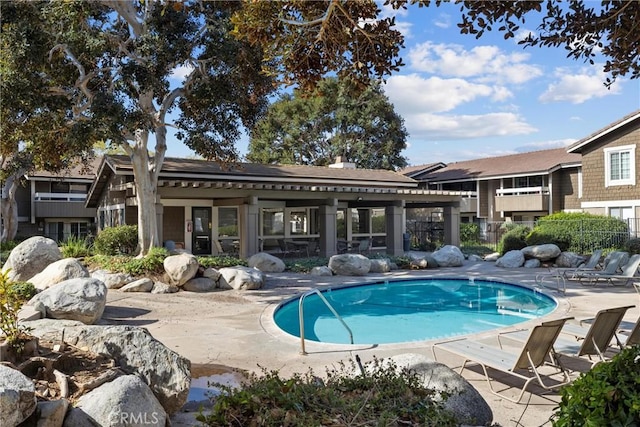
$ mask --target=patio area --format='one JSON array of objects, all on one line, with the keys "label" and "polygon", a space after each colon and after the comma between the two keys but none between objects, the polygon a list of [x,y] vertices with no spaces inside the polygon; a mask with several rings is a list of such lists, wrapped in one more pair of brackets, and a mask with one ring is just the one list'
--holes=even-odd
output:
[{"label": "patio area", "polygon": [[[342,276],[322,277],[290,273],[269,274],[265,288],[253,291],[220,291],[209,293],[141,294],[109,291],[103,323],[136,325],[147,328],[153,336],[172,349],[191,360],[194,372],[207,372],[207,367],[228,367],[259,373],[262,367],[268,370],[278,370],[283,378],[294,372],[307,372],[310,368],[321,377],[326,367],[358,355],[364,362],[403,353],[418,353],[432,358],[431,348],[435,340],[399,344],[361,345],[324,344],[306,341],[307,355],[300,355],[300,340],[284,333],[275,326],[271,316],[278,303],[310,289],[367,282],[383,279],[402,278],[472,276],[479,279],[496,279],[535,287],[535,277],[547,269],[502,269],[489,262],[467,262],[462,267],[427,270],[404,270],[383,274],[370,274],[364,277],[348,277]],[[544,291],[558,300],[558,308],[544,320],[572,316],[578,321],[593,318],[599,309],[635,304],[626,314],[622,326],[630,326],[640,317],[640,298],[633,286],[623,287],[602,286],[588,287],[570,281],[564,295],[550,288]],[[522,403],[516,404],[490,393],[480,367],[470,367],[462,375],[473,384],[487,401],[493,411],[494,421],[502,426],[526,426],[543,425],[553,413],[560,397],[554,392],[546,392],[534,385],[529,388],[535,393],[525,393]],[[531,327],[541,320],[530,320],[513,327],[503,328],[474,336],[474,338],[497,344],[497,332]],[[456,357],[438,353],[438,361],[457,369],[463,361]],[[174,425],[193,425],[193,413],[179,413],[173,420]],[[515,396],[521,383],[505,377],[505,384],[512,384]],[[503,378],[496,374],[493,379]]]}]

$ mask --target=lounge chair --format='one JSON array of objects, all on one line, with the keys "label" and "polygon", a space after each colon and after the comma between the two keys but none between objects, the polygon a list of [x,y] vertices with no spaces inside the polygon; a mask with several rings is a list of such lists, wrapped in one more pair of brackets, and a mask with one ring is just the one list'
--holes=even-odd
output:
[{"label": "lounge chair", "polygon": [[599,267],[600,259],[602,255],[602,249],[596,249],[592,254],[588,260],[580,265],[576,268],[572,269],[570,268],[561,270],[561,274],[568,280],[573,280],[578,279],[576,275],[585,272],[591,272],[601,270]]},{"label": "lounge chair", "polygon": [[[562,329],[562,333],[555,341],[553,348],[557,356],[581,357],[585,356],[592,361],[592,365],[606,360],[604,354],[611,345],[614,338],[620,343],[616,336],[617,329],[625,314],[628,309],[635,307],[634,305],[606,309],[599,311],[596,315],[594,320],[589,327],[584,327],[568,324]],[[527,330],[508,332],[499,334],[498,340],[502,345],[502,339],[520,341],[524,341],[527,337]],[[597,356],[596,360],[592,360],[592,356]]]},{"label": "lounge chair", "polygon": [[[501,348],[469,339],[462,339],[434,344],[432,348],[434,359],[436,358],[436,348],[444,350],[464,358],[460,371],[461,374],[468,362],[476,363],[482,366],[483,371],[491,392],[512,402],[519,403],[528,386],[535,379],[543,389],[550,390],[568,384],[570,380],[569,373],[560,365],[549,363],[549,357],[552,353],[553,345],[566,321],[571,318],[564,318],[541,323],[533,327],[522,347],[518,353],[507,351]],[[491,368],[526,381],[516,399],[494,390],[487,368]],[[548,386],[543,380],[543,375],[537,369],[544,365],[551,365],[555,370],[555,374],[562,374],[562,381]],[[549,374],[544,376],[549,378]]]},{"label": "lounge chair", "polygon": [[640,345],[640,316],[635,323],[631,330],[627,331],[622,330],[618,331],[617,336],[619,344],[623,347],[634,345]]},{"label": "lounge chair", "polygon": [[[640,266],[640,254],[634,254],[629,259],[627,263],[622,267],[622,273],[616,273],[617,268],[609,268],[609,265],[613,264],[614,260],[611,260],[606,269],[600,272],[584,272],[579,275],[580,284],[584,284],[582,280],[586,280],[591,285],[595,285],[601,281],[605,281],[613,286],[618,285],[622,285],[626,286],[636,275]],[[618,265],[619,267],[622,257],[621,256]]]}]

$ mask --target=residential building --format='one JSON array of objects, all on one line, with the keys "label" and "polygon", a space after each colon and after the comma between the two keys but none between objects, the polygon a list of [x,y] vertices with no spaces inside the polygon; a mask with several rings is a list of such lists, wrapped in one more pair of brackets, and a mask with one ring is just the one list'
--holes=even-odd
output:
[{"label": "residential building", "polygon": [[[220,251],[236,251],[244,258],[260,251],[281,251],[285,242],[322,256],[329,256],[351,247],[359,247],[362,240],[369,238],[371,250],[397,255],[404,254],[405,208],[418,207],[438,207],[444,211],[446,243],[459,244],[459,225],[458,208],[462,193],[418,188],[418,181],[393,171],[357,169],[352,163],[338,161],[329,167],[289,165],[270,165],[243,163],[224,167],[216,163],[194,159],[166,158],[159,176],[157,195],[158,234],[163,242],[169,241],[196,254],[214,254]],[[87,206],[96,209],[98,230],[111,226],[137,223],[137,206],[132,166],[127,156],[105,156],[87,199]]]},{"label": "residential building", "polygon": [[578,206],[580,210],[597,214],[616,217],[628,222],[631,232],[637,236],[640,235],[640,184],[638,175],[640,171],[640,152],[638,148],[640,141],[640,109],[580,140],[568,147],[567,152],[581,155],[582,170],[581,177],[581,192]]}]

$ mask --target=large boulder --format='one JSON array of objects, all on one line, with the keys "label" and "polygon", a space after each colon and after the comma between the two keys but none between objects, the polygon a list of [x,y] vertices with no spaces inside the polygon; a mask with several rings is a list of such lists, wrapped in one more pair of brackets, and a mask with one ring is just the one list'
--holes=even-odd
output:
[{"label": "large boulder", "polygon": [[178,286],[182,286],[186,282],[195,277],[199,269],[199,265],[196,257],[190,254],[183,253],[183,254],[169,256],[164,259],[163,264],[166,273],[171,283]]},{"label": "large boulder", "polygon": [[9,278],[14,281],[27,281],[43,270],[50,264],[63,258],[58,245],[54,240],[40,236],[36,236],[28,239],[17,245],[11,252],[1,271],[6,271],[10,269]]},{"label": "large boulder", "polygon": [[167,414],[147,385],[137,375],[125,375],[108,382],[80,397],[73,408],[69,412],[64,423],[64,427],[82,427],[95,425],[106,426],[151,426],[164,427],[167,420]]},{"label": "large boulder", "polygon": [[369,273],[386,273],[391,271],[392,267],[390,259],[386,258],[381,258],[379,259],[373,259],[372,258]]},{"label": "large boulder", "polygon": [[37,402],[35,387],[32,380],[17,370],[0,364],[0,417],[2,426],[15,426],[25,420],[35,411]]},{"label": "large boulder", "polygon": [[63,426],[64,420],[68,410],[70,403],[66,398],[59,399],[48,401],[38,401],[36,412],[37,420],[37,427],[59,427]]},{"label": "large boulder", "polygon": [[556,267],[561,268],[576,268],[586,260],[586,258],[574,252],[565,251],[560,254],[555,260]]},{"label": "large boulder", "polygon": [[411,260],[410,265],[411,269],[429,269],[438,268],[439,265],[435,258],[430,254],[426,254],[421,258],[415,258]]},{"label": "large boulder", "polygon": [[260,252],[252,256],[248,259],[248,266],[259,270],[266,273],[272,272],[273,273],[279,273],[284,271],[286,267],[284,263],[281,259],[270,254],[264,252]]},{"label": "large boulder", "polygon": [[77,278],[62,282],[39,293],[32,298],[27,304],[35,307],[41,304],[45,309],[46,317],[56,319],[62,319],[77,320],[86,324],[92,324],[98,321],[101,317],[104,311],[106,304],[107,289],[103,282],[93,278]]},{"label": "large boulder", "polygon": [[561,250],[557,245],[553,244],[543,244],[539,245],[528,246],[522,249],[521,250],[526,259],[530,259],[534,258],[543,261],[548,261],[557,258],[561,254]]},{"label": "large boulder", "polygon": [[31,333],[41,339],[55,341],[60,339],[60,332],[64,327],[65,341],[78,347],[84,347],[95,353],[106,354],[115,360],[117,366],[126,373],[140,376],[150,388],[166,412],[170,415],[174,414],[186,403],[189,391],[191,379],[191,365],[189,360],[170,349],[154,338],[146,329],[127,325],[109,326],[94,325],[88,326],[78,322],[66,321],[53,321],[49,319],[44,319],[29,322],[29,326],[33,328]]},{"label": "large boulder", "polygon": [[218,281],[218,288],[223,289],[250,290],[260,289],[264,286],[265,276],[263,272],[255,268],[240,266],[233,267],[227,267],[219,269],[220,277]]},{"label": "large boulder", "polygon": [[197,277],[186,282],[182,287],[183,291],[199,292],[209,292],[215,290],[216,286],[216,282],[209,278],[205,277]]},{"label": "large boulder", "polygon": [[90,275],[87,269],[80,261],[75,258],[66,258],[54,262],[45,267],[45,269],[31,278],[29,282],[33,284],[35,288],[41,291],[59,283],[70,279],[90,277]]},{"label": "large boulder", "polygon": [[329,261],[328,266],[335,275],[352,276],[363,276],[369,273],[371,266],[371,260],[364,256],[359,254],[340,254],[331,256]]},{"label": "large boulder", "polygon": [[451,245],[447,245],[437,250],[431,254],[438,264],[439,267],[458,267],[463,265],[464,261],[464,255],[458,247]]},{"label": "large boulder", "polygon": [[492,410],[486,401],[470,383],[459,374],[445,365],[434,361],[424,355],[408,353],[390,357],[389,360],[399,369],[407,369],[422,378],[424,387],[434,390],[437,394],[436,398],[441,400],[444,393],[450,395],[444,402],[444,408],[453,413],[458,423],[462,425],[475,425],[480,426],[491,425],[493,418]]},{"label": "large boulder", "polygon": [[135,280],[131,282],[120,288],[121,292],[151,292],[154,286],[154,281],[149,278],[140,278],[142,279]]},{"label": "large boulder", "polygon": [[495,264],[497,267],[510,268],[516,268],[524,266],[525,259],[524,255],[521,250],[512,250],[505,253],[502,257],[498,258]]},{"label": "large boulder", "polygon": [[314,276],[333,276],[333,273],[331,269],[327,266],[316,266],[311,269],[310,274]]},{"label": "large boulder", "polygon": [[96,270],[91,273],[91,277],[95,278],[102,281],[106,285],[108,289],[119,289],[131,282],[135,280],[130,274],[124,273],[112,273],[106,270]]}]

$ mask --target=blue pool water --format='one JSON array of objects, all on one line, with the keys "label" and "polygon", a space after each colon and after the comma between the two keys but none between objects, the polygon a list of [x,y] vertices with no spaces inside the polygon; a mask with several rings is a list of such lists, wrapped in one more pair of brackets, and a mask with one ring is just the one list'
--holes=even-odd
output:
[{"label": "blue pool water", "polygon": [[[470,279],[439,279],[400,280],[361,285],[323,291],[325,297],[352,331],[354,344],[382,344],[446,338],[480,332],[515,324],[546,315],[554,310],[558,304],[551,297],[521,286],[486,280]],[[329,343],[350,343],[349,333],[318,296],[312,293],[304,299],[304,319],[305,339]],[[275,322],[284,332],[300,337],[299,298],[280,305],[274,315]]]}]

